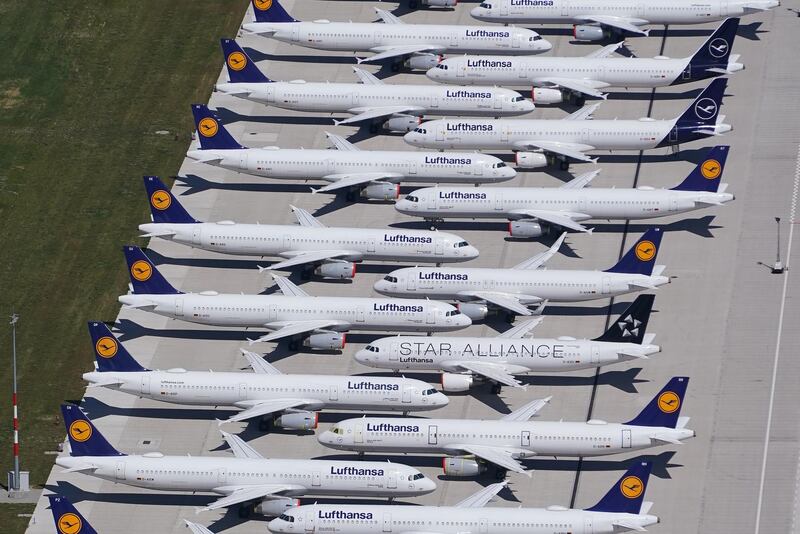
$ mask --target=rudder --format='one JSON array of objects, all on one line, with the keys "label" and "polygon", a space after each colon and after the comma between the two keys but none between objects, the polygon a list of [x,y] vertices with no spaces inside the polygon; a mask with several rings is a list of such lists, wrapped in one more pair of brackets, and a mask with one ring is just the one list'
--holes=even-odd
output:
[{"label": "rudder", "polygon": [[678,119],[678,126],[690,127],[705,126],[711,126],[715,125],[721,107],[724,94],[727,84],[727,78],[716,78],[704,89],[688,107]]},{"label": "rudder", "polygon": [[153,223],[168,223],[185,224],[195,223],[199,222],[190,216],[190,215],[166,186],[157,176],[144,176],[143,178],[149,201]]},{"label": "rudder", "polygon": [[238,44],[234,39],[223,39],[219,40],[225,57],[225,63],[228,74],[229,81],[233,83],[268,83],[273,81],[265,76],[243,49]]},{"label": "rudder", "polygon": [[47,495],[51,510],[58,534],[97,534],[97,532],[83,516],[66,497],[57,494]]},{"label": "rudder", "polygon": [[698,164],[692,172],[678,185],[671,189],[678,191],[717,192],[721,182],[725,164],[730,147],[725,145],[722,145],[711,148],[702,162]]},{"label": "rudder", "polygon": [[139,247],[127,245],[122,248],[125,255],[128,267],[130,279],[134,294],[180,294],[181,292],[174,288],[161,274],[154,265]]},{"label": "rudder", "polygon": [[254,14],[256,22],[284,23],[295,22],[299,22],[288,14],[278,0],[251,0]]},{"label": "rudder", "polygon": [[219,150],[234,149],[241,149],[245,148],[237,142],[215,115],[205,104],[192,104],[192,110],[201,150],[215,149]]},{"label": "rudder", "polygon": [[609,328],[599,337],[594,339],[594,341],[603,342],[612,342],[641,344],[644,338],[655,298],[655,295],[649,294],[638,296]]},{"label": "rudder", "polygon": [[738,28],[740,19],[736,18],[728,18],[716,29],[690,59],[690,66],[699,69],[717,68],[727,70],[729,57],[731,53],[734,41]]},{"label": "rudder", "polygon": [[105,323],[98,321],[90,321],[88,325],[90,336],[92,340],[97,368],[100,372],[108,372],[112,371],[123,372],[141,372],[149,370],[140,365],[116,338]]},{"label": "rudder", "polygon": [[126,456],[113,448],[78,406],[72,405],[62,405],[61,409],[71,450],[70,455],[75,457],[86,456]]},{"label": "rudder", "polygon": [[641,236],[616,265],[604,272],[617,273],[651,275],[654,267],[662,236],[662,232],[661,228],[651,228]]},{"label": "rudder", "polygon": [[676,428],[689,381],[689,377],[673,377],[636,417],[624,424],[634,426]]},{"label": "rudder", "polygon": [[640,462],[630,467],[626,472],[596,505],[585,510],[589,511],[613,513],[620,513],[639,514],[643,502],[647,484],[653,464],[649,462]]}]

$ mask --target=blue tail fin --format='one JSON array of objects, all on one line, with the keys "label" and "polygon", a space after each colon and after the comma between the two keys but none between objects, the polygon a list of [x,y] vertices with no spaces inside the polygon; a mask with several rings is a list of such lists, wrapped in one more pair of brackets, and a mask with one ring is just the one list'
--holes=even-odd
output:
[{"label": "blue tail fin", "polygon": [[612,273],[619,273],[651,275],[654,267],[662,236],[662,230],[659,228],[651,228],[641,236],[616,265],[605,271]]},{"label": "blue tail fin", "polygon": [[102,322],[96,321],[88,323],[89,332],[93,343],[95,359],[97,364],[97,369],[101,372],[117,371],[118,372],[138,372],[147,371],[149,370],[141,366],[119,342],[112,333],[108,326]]},{"label": "blue tail fin", "polygon": [[287,11],[283,7],[278,0],[252,0],[253,10],[256,22],[285,23],[298,21],[289,15]]},{"label": "blue tail fin", "polygon": [[679,191],[701,191],[714,192],[718,191],[720,185],[725,164],[730,147],[722,145],[711,148],[703,161],[697,165],[695,169],[678,185],[671,190]]},{"label": "blue tail fin", "polygon": [[213,112],[205,104],[192,104],[192,110],[201,149],[240,149],[245,148],[237,142],[225,128]]},{"label": "blue tail fin", "polygon": [[65,404],[61,406],[62,413],[64,420],[71,450],[71,456],[126,456],[113,448],[78,406]]},{"label": "blue tail fin", "polygon": [[134,294],[180,294],[181,292],[175,289],[160,273],[155,266],[138,246],[124,246],[123,251],[125,255],[129,271],[130,278]]},{"label": "blue tail fin", "polygon": [[617,320],[610,325],[607,331],[593,341],[606,342],[631,343],[641,344],[645,335],[655,297],[655,295],[649,294],[644,295],[639,295],[620,316]]},{"label": "blue tail fin", "polygon": [[268,83],[273,81],[264,75],[261,71],[235,40],[229,39],[221,39],[221,45],[225,58],[225,62],[230,82],[235,83]]},{"label": "blue tail fin", "polygon": [[724,69],[728,69],[728,62],[738,28],[739,24],[739,18],[730,18],[723,21],[721,25],[713,32],[705,42],[690,59],[689,65],[693,72],[698,70],[698,73],[710,68]]},{"label": "blue tail fin", "polygon": [[676,428],[689,380],[689,377],[673,377],[666,385],[636,417],[625,424],[635,426]]},{"label": "blue tail fin", "polygon": [[715,125],[721,107],[724,94],[727,84],[727,78],[716,78],[702,91],[677,120],[677,124],[678,128],[696,128],[700,126],[711,126]]},{"label": "blue tail fin", "polygon": [[641,462],[633,465],[626,472],[596,505],[587,509],[587,511],[636,514],[640,512],[652,466],[651,462]]},{"label": "blue tail fin", "polygon": [[148,195],[153,222],[158,223],[169,223],[186,224],[199,222],[193,219],[177,199],[157,176],[144,176],[143,178],[146,191]]},{"label": "blue tail fin", "polygon": [[96,530],[89,523],[67,498],[63,496],[53,494],[48,496],[51,510],[56,526],[56,530],[58,534],[97,534]]}]

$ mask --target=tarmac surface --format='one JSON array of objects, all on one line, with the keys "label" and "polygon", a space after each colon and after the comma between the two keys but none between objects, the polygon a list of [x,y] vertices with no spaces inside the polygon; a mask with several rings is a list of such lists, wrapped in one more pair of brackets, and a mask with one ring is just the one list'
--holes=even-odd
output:
[{"label": "tarmac surface", "polygon": [[[510,488],[489,506],[592,506],[635,458],[648,457],[656,462],[646,498],[662,521],[651,532],[756,533],[797,533],[800,468],[799,388],[800,286],[792,270],[777,276],[758,261],[771,265],[776,253],[775,217],[781,217],[781,255],[790,266],[800,161],[800,71],[795,53],[800,17],[785,7],[743,19],[734,49],[747,69],[730,77],[723,112],[735,130],[721,138],[684,145],[676,157],[668,149],[600,155],[598,185],[667,187],[679,183],[715,141],[732,145],[724,177],[737,201],[723,207],[655,220],[666,231],[658,259],[674,282],[658,290],[650,328],[664,351],[647,360],[590,371],[529,377],[527,391],[506,388],[496,397],[484,385],[467,394],[452,394],[449,407],[426,415],[493,419],[533,398],[554,396],[539,419],[626,421],[636,414],[672,375],[692,377],[683,411],[698,436],[680,446],[666,446],[639,453],[584,460],[543,458],[529,461],[534,476],[510,474]],[[289,203],[309,210],[330,226],[427,227],[418,221],[396,213],[390,203],[363,202],[353,205],[325,194],[310,195],[307,184],[242,175],[185,160],[174,190],[196,219],[292,224]],[[183,518],[229,533],[266,532],[264,518],[239,519],[236,509],[194,513],[216,496],[156,492],[110,483],[54,467],[45,489],[66,495],[101,534],[146,530],[161,533],[186,532]],[[82,406],[111,443],[122,452],[205,455],[229,455],[214,419],[228,416],[229,411],[167,405],[97,388],[87,391]],[[249,371],[239,351],[253,331],[207,328],[135,310],[121,310],[116,326],[127,349],[146,367]],[[326,147],[325,130],[346,135],[361,148],[413,150],[397,135],[371,136],[366,130],[334,126],[329,116],[282,111],[214,92],[210,102],[237,140],[247,146]],[[170,282],[183,291],[263,292],[272,282],[255,267],[265,261],[209,253],[153,239],[150,254]],[[319,52],[252,36],[239,39],[272,79],[355,81],[352,55]],[[561,253],[548,263],[551,268],[608,268],[650,223],[596,223],[594,235],[570,235]],[[482,252],[474,266],[511,266],[538,252],[553,241],[506,241],[505,223],[462,221],[441,224],[440,230],[459,233]],[[594,115],[598,118],[674,117],[684,110],[704,82],[654,91],[615,91]],[[254,345],[283,371],[352,374],[377,372],[356,363],[350,356],[380,334],[353,333],[342,354],[288,353],[283,345]],[[536,335],[596,337],[609,322],[609,304],[616,315],[634,296],[615,300],[549,307]],[[320,446],[313,434],[261,433],[255,423],[226,425],[267,457],[352,457]],[[691,55],[717,23],[668,30],[654,29],[649,38],[629,38],[630,48],[641,57]],[[451,505],[494,480],[445,480],[439,457],[393,455],[390,460],[418,466],[440,485],[434,494],[405,502]],[[373,6],[391,8],[397,4],[355,0],[285,2],[296,19],[374,20]],[[372,283],[396,266],[376,263],[362,265],[353,283],[309,282],[302,286],[313,295],[373,295]],[[407,21],[471,24],[469,1],[453,10],[396,10]],[[599,48],[597,44],[571,44],[570,28],[544,27],[540,33],[555,44],[551,54],[578,56]],[[569,172],[523,171],[510,185],[559,186]],[[53,533],[52,519],[44,496],[37,508],[28,533]],[[394,83],[428,82],[423,74],[383,72]],[[496,320],[464,330],[464,335],[489,335],[504,323]],[[531,116],[558,119],[566,114],[562,108],[540,106]],[[319,430],[358,413],[322,413]],[[84,371],[92,368],[88,335]],[[571,174],[590,170],[592,165],[572,165]],[[435,374],[416,375],[436,383]],[[126,268],[120,249],[119,269]]]}]

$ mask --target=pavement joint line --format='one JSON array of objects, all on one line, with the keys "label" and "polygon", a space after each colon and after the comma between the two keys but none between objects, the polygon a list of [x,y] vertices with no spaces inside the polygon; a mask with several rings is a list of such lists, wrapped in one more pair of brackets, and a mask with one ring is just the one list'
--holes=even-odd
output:
[{"label": "pavement joint line", "polygon": [[[773,366],[768,407],[767,423],[764,438],[764,450],[762,460],[754,533],[759,534],[767,465],[771,429],[772,423],[777,374],[779,362],[787,291],[790,272],[789,267],[791,256],[794,225],[790,225],[786,258],[784,278],[776,339],[776,345],[773,362]],[[790,214],[790,221],[795,219],[798,191],[800,187],[800,144],[798,148]],[[792,521],[792,529],[794,532],[796,525],[796,512]],[[797,501],[797,494],[798,488],[796,483],[795,488],[795,508]]]}]

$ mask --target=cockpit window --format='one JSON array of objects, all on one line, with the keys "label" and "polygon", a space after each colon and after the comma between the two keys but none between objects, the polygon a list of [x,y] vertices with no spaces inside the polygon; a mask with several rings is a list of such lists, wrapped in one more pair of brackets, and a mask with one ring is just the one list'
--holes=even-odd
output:
[{"label": "cockpit window", "polygon": [[338,435],[341,434],[343,435],[344,434],[344,430],[337,426],[333,426],[330,430],[330,432],[331,432]]},{"label": "cockpit window", "polygon": [[538,41],[542,39],[543,38],[539,35],[536,35],[529,38],[529,41]]},{"label": "cockpit window", "polygon": [[419,202],[419,201],[418,197],[411,195],[407,195],[405,198],[405,200],[412,202]]},{"label": "cockpit window", "polygon": [[283,520],[290,523],[295,521],[295,518],[292,516],[285,514],[280,514],[279,517],[279,519]]},{"label": "cockpit window", "polygon": [[422,393],[423,396],[427,396],[436,394],[437,392],[438,391],[434,388],[429,388],[431,389],[424,390]]},{"label": "cockpit window", "polygon": [[414,132],[422,134],[426,134],[427,133],[426,129],[418,127],[413,130]]},{"label": "cockpit window", "polygon": [[482,8],[488,9],[492,9],[492,4],[483,2],[485,3],[481,3],[480,6]]},{"label": "cockpit window", "polygon": [[455,244],[455,248],[461,248],[469,246],[468,242],[464,241],[460,241],[462,242],[458,242]]},{"label": "cockpit window", "polygon": [[516,97],[514,97],[512,101],[515,102],[519,102],[524,100],[524,97],[520,96]]},{"label": "cockpit window", "polygon": [[452,311],[447,311],[445,314],[446,317],[449,317],[459,315],[461,312],[458,310],[450,310]]},{"label": "cockpit window", "polygon": [[380,352],[378,347],[376,347],[371,345],[367,345],[365,348],[365,350],[372,352],[376,352],[374,353]]},{"label": "cockpit window", "polygon": [[424,475],[421,473],[416,473],[418,474],[410,475],[408,476],[408,480],[412,481],[414,480],[418,480],[424,478]]},{"label": "cockpit window", "polygon": [[389,282],[392,283],[397,283],[398,281],[397,277],[391,276],[392,275],[388,275],[384,277],[384,280]]}]

